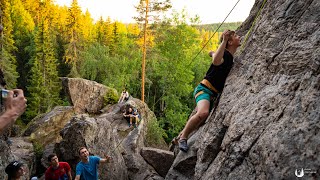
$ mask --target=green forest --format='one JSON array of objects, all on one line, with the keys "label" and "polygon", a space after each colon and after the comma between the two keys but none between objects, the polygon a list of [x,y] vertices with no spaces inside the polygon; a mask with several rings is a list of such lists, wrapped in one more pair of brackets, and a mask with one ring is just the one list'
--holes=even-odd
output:
[{"label": "green forest", "polygon": [[[62,91],[59,77],[77,77],[95,81],[115,89],[120,93],[125,86],[134,98],[141,98],[141,71],[144,41],[144,27],[145,1],[141,0],[136,9],[140,16],[135,18],[136,24],[126,24],[106,18],[101,17],[98,21],[94,21],[89,12],[82,12],[77,0],[73,0],[70,7],[56,5],[53,0],[0,0],[1,23],[3,30],[1,37],[1,55],[0,67],[4,74],[8,89],[19,88],[23,89],[28,101],[28,106],[25,114],[19,119],[18,124],[25,125],[38,115],[47,112],[57,105],[69,105]],[[162,18],[161,14],[172,8],[169,0],[151,0],[146,33],[146,65],[145,88],[145,101],[150,109],[154,112],[163,131],[163,135],[168,143],[183,127],[195,105],[192,95],[193,89],[202,79],[211,62],[208,52],[217,49],[220,33],[227,28],[234,30],[242,23],[228,23],[217,32],[199,55],[195,58],[197,54],[212,36],[219,24],[211,24],[201,25],[197,17],[188,18],[188,14],[184,11],[174,13],[171,18]]]}]

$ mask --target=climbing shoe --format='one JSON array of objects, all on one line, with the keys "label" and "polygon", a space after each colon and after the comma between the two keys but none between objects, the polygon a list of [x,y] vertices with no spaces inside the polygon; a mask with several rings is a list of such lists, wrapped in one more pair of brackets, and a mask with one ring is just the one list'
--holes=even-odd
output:
[{"label": "climbing shoe", "polygon": [[189,148],[188,147],[187,143],[187,139],[180,139],[179,142],[179,149],[184,152],[187,152]]},{"label": "climbing shoe", "polygon": [[174,137],[171,141],[172,144],[174,145],[178,145],[179,137]]}]

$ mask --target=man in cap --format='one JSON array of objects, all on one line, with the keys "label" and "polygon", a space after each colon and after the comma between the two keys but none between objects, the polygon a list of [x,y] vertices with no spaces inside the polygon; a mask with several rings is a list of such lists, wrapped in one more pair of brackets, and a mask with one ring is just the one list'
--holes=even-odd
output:
[{"label": "man in cap", "polygon": [[20,180],[21,178],[25,173],[24,167],[23,163],[22,163],[18,161],[14,161],[10,163],[9,164],[5,169],[5,171],[8,175],[8,180]]}]

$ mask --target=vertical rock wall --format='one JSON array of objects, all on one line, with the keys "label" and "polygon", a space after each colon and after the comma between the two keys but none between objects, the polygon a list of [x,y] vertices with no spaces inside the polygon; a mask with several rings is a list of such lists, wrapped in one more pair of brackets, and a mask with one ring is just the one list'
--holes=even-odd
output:
[{"label": "vertical rock wall", "polygon": [[[178,155],[166,179],[170,179],[174,173],[177,177],[182,176],[188,172],[195,171],[188,179],[201,179],[205,180],[212,179],[293,179],[297,178],[295,174],[299,175],[304,168],[304,177],[308,179],[320,179],[320,173],[320,80],[320,0],[267,0],[248,39],[243,51],[238,51],[235,60],[235,64],[229,76],[217,110],[207,121],[192,138],[196,139],[190,152],[184,155]],[[246,33],[261,5],[264,0],[257,0],[248,19],[239,30],[240,34]],[[189,169],[177,168],[183,166],[191,166],[183,163],[184,159],[179,157],[191,156],[195,153],[196,160]]]}]

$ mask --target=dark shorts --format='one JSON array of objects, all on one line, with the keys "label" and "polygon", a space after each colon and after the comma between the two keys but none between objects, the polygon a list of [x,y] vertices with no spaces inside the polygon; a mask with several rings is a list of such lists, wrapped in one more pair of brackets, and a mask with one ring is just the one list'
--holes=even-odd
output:
[{"label": "dark shorts", "polygon": [[195,89],[193,95],[195,98],[196,103],[199,104],[197,103],[201,100],[206,100],[210,102],[210,110],[212,109],[215,101],[218,95],[219,94],[214,93],[209,89],[205,86],[201,84],[199,84]]}]

